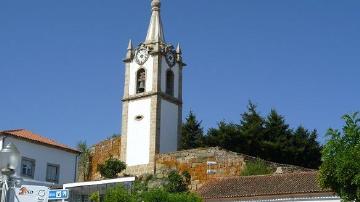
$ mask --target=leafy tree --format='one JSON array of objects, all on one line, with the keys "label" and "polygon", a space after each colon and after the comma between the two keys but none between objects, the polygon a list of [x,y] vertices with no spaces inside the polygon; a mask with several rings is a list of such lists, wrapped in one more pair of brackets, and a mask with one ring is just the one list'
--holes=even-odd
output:
[{"label": "leafy tree", "polygon": [[201,126],[201,121],[198,121],[195,115],[191,110],[188,116],[187,115],[186,121],[182,126],[182,133],[180,145],[180,149],[190,149],[200,147],[204,145],[203,143],[204,139],[203,138],[204,134],[203,133],[203,129]]},{"label": "leafy tree", "polygon": [[81,174],[82,179],[79,180],[86,181],[89,179],[90,175],[90,163],[91,153],[90,149],[87,144],[86,141],[81,141],[77,144],[77,148],[81,153],[79,157],[78,167]]},{"label": "leafy tree", "polygon": [[102,176],[109,179],[117,178],[117,175],[121,172],[126,169],[126,164],[123,162],[119,160],[112,157],[110,157],[110,158],[106,160],[104,164],[99,164],[97,168],[101,175]]},{"label": "leafy tree", "polygon": [[360,122],[359,113],[353,113],[355,114],[342,116],[345,121],[345,125],[342,129],[342,132],[330,128],[327,133],[329,140],[324,147],[322,151],[322,163],[320,167],[320,173],[319,177],[321,186],[324,188],[330,188],[336,192],[340,197],[346,201],[360,201]]},{"label": "leafy tree", "polygon": [[272,169],[270,167],[269,168],[265,162],[258,159],[257,160],[252,162],[252,161],[247,162],[246,165],[245,169],[242,171],[241,175],[243,176],[260,175],[264,175],[272,173]]},{"label": "leafy tree", "polygon": [[171,193],[177,193],[186,192],[188,191],[188,187],[190,180],[191,177],[188,172],[184,172],[181,176],[177,171],[171,171],[168,175],[168,184],[165,185],[165,190]]}]

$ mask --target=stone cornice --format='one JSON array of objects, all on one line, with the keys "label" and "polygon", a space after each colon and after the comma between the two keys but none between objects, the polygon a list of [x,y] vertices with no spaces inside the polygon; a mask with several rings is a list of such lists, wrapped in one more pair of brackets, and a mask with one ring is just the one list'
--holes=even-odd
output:
[{"label": "stone cornice", "polygon": [[122,100],[123,102],[128,101],[137,100],[147,98],[153,96],[159,96],[163,99],[170,102],[178,105],[182,105],[182,100],[176,98],[165,93],[161,92],[145,92],[147,93],[142,93],[126,97],[125,96]]}]

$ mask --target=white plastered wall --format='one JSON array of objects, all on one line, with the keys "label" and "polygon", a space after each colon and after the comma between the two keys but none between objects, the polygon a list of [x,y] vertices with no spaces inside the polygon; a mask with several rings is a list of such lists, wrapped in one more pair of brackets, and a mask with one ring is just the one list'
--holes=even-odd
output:
[{"label": "white plastered wall", "polygon": [[[7,137],[5,141],[6,145],[11,142],[15,144],[20,153],[22,157],[30,158],[35,160],[35,165],[34,180],[39,181],[46,182],[46,177],[47,163],[52,164],[59,165],[60,169],[59,180],[59,184],[70,183],[74,182],[76,178],[76,162],[77,154],[54,148],[38,144],[33,143],[19,139],[11,137]],[[16,170],[16,174],[21,177],[21,166],[20,164]]]},{"label": "white plastered wall", "polygon": [[[163,57],[162,59],[161,78],[161,90],[162,92],[166,92],[166,71],[170,69],[165,59]],[[179,67],[177,63],[175,66],[171,68],[174,74],[174,97],[179,98]]]},{"label": "white plastered wall", "polygon": [[153,58],[150,56],[146,62],[145,64],[141,65],[141,66],[136,63],[135,60],[130,64],[130,70],[129,91],[129,95],[131,96],[136,94],[136,75],[138,70],[142,67],[145,69],[146,73],[146,92],[150,92],[152,89],[153,71]]},{"label": "white plastered wall", "polygon": [[2,149],[3,145],[3,138],[5,137],[0,136],[0,151]]},{"label": "white plastered wall", "polygon": [[[128,166],[131,166],[147,164],[149,163],[150,136],[150,119],[151,99],[149,98],[147,99],[143,99],[129,102],[128,111],[128,120],[127,135],[126,158],[126,162]],[[144,117],[140,120],[135,120],[136,116],[141,116]]]},{"label": "white plastered wall", "polygon": [[160,140],[160,153],[164,153],[176,151],[177,150],[178,118],[178,106],[165,100],[161,100],[161,119]]}]

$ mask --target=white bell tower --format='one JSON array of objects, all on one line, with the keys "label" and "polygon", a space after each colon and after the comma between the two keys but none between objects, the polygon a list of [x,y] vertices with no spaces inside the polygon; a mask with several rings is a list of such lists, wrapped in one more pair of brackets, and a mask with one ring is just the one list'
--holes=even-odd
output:
[{"label": "white bell tower", "polygon": [[176,151],[178,147],[178,143],[181,132],[182,112],[182,70],[185,65],[182,61],[180,45],[175,49],[172,45],[165,42],[163,28],[161,20],[160,11],[161,4],[159,0],[152,0],[151,4],[152,8],[152,13],[147,35],[145,41],[138,46],[134,48],[130,39],[125,60],[125,79],[123,103],[122,126],[121,159],[127,164],[128,168],[126,172],[130,174],[136,174],[153,173],[155,170],[155,162],[156,154]]}]

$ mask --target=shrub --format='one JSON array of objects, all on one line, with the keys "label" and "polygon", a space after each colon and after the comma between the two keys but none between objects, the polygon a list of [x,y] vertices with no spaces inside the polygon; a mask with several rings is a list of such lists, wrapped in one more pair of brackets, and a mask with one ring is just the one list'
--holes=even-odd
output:
[{"label": "shrub", "polygon": [[139,202],[137,201],[146,202],[201,202],[202,200],[200,197],[195,194],[191,193],[172,193],[165,191],[167,190],[157,188],[149,191],[145,191],[140,193],[133,192],[133,193],[126,189],[122,186],[119,186],[112,189],[109,189],[106,193],[105,198],[105,202]]},{"label": "shrub", "polygon": [[119,160],[112,157],[111,157],[107,160],[106,160],[104,164],[99,164],[97,169],[103,177],[110,179],[117,178],[117,175],[121,172],[126,169],[126,164],[123,162]]},{"label": "shrub", "polygon": [[100,202],[100,196],[99,191],[93,193],[89,196],[89,200],[92,202]]},{"label": "shrub", "polygon": [[270,174],[272,172],[271,168],[266,165],[266,163],[258,159],[255,161],[251,162],[247,162],[245,168],[241,174],[243,176],[259,175],[263,175]]},{"label": "shrub", "polygon": [[165,186],[166,191],[170,192],[171,193],[175,193],[186,192],[188,191],[188,187],[190,180],[191,177],[188,172],[184,172],[181,176],[177,171],[171,171],[168,175],[168,182]]},{"label": "shrub", "polygon": [[201,198],[194,194],[190,193],[170,193],[163,189],[155,189],[144,193],[140,201],[147,202],[201,202],[202,200]]},{"label": "shrub", "polygon": [[105,195],[105,202],[136,202],[135,196],[134,198],[127,189],[120,185],[114,188],[107,190],[106,194]]}]

